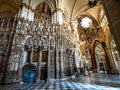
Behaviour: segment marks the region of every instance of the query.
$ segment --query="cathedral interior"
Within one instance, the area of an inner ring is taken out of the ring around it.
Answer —
[[[120,5],[120,1],[116,0],[0,0],[0,90],[120,90],[120,30],[120,11],[119,13]]]

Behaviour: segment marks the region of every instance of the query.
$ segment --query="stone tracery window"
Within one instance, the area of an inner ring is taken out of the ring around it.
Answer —
[[[82,19],[80,23],[83,28],[87,28],[91,26],[89,25],[92,24],[92,20],[90,18],[86,17],[82,18]]]
[[[94,40],[94,38],[98,36],[97,33],[99,31],[95,29],[97,29],[96,26],[95,22],[89,17],[87,16],[80,16],[78,19],[78,31],[80,40],[83,41],[90,43]]]

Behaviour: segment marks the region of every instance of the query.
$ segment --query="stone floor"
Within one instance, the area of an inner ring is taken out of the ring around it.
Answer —
[[[24,84],[17,83],[1,86],[0,85],[0,90],[120,90],[120,75],[115,75],[99,74],[92,74],[89,76],[81,76],[78,78],[73,78],[75,77],[71,78],[62,80],[50,80],[46,82],[44,81],[40,81],[33,83],[35,84],[30,84],[22,83]]]

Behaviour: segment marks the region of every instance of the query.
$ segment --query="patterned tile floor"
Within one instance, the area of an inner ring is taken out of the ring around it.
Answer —
[[[120,75],[114,75],[98,74],[93,74],[90,76],[82,76],[79,78],[70,78],[66,80],[50,80],[46,82],[45,81],[41,81],[35,82],[34,84],[30,84],[22,83],[24,84],[17,83],[1,86],[0,85],[0,90],[120,90]]]

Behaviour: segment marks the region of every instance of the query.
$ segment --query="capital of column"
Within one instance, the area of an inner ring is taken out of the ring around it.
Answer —
[[[55,23],[63,24],[63,13],[62,15],[63,11],[61,8],[56,8],[52,13],[52,22]]]
[[[33,7],[26,4],[27,3],[22,3],[22,6],[20,7],[24,7],[32,11],[33,13],[35,10],[31,8]]]
[[[64,11],[60,8],[56,8],[52,13],[52,15],[53,15],[58,12],[62,12],[61,13]]]

